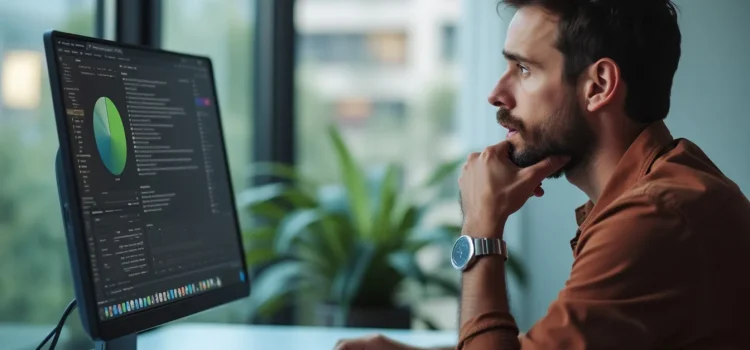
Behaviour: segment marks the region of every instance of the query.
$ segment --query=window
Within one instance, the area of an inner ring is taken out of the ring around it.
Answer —
[[[251,159],[251,141],[250,136],[252,132],[251,118],[252,94],[252,41],[254,26],[254,1],[238,0],[163,0],[163,22],[162,45],[165,49],[210,57],[212,60],[226,143],[233,182],[237,192],[247,184],[245,171]]]
[[[406,188],[415,187],[444,162],[458,158],[461,149],[455,124],[455,104],[459,71],[446,66],[446,51],[453,51],[455,33],[460,21],[460,1],[323,1],[297,0],[295,22],[299,38],[296,83],[297,92],[296,109],[297,164],[302,174],[324,183],[338,182],[338,165],[325,130],[327,125],[336,125],[357,161],[371,177],[381,173],[384,165],[391,163],[401,166],[403,171],[399,176]],[[433,209],[436,221],[460,223],[455,176],[436,190],[442,198]],[[435,319],[446,319],[444,327],[454,327],[451,316],[433,315]]]
[[[353,33],[325,33],[303,34],[299,43],[300,58],[304,61],[327,63],[349,63],[372,64],[404,64],[406,59],[406,34],[397,32]]]
[[[307,60],[323,62],[350,61],[362,61],[360,57],[364,51],[364,40],[363,36],[354,34],[341,34],[337,35],[329,34],[311,34],[302,36],[299,49],[302,59]]]
[[[397,100],[393,101],[385,101],[373,100],[366,98],[347,98],[336,102],[334,109],[336,123],[342,126],[361,127],[366,124],[371,125],[379,123],[391,123],[390,125],[394,127],[402,126],[406,116],[406,105],[404,101]]]
[[[4,349],[27,349],[35,347],[57,322],[63,309],[73,297],[73,289],[64,230],[61,218],[54,169],[54,162],[58,142],[42,39],[42,34],[50,28],[86,35],[94,35],[96,0],[57,1],[37,0],[22,1],[0,0],[0,337]],[[82,332],[78,317],[70,317],[60,344],[72,348],[91,348]]]
[[[375,32],[367,35],[368,52],[372,58],[370,60],[382,64],[401,64],[405,63],[406,57],[407,38],[404,33]]]
[[[456,26],[452,24],[443,26],[442,31],[442,57],[445,63],[450,63],[455,62],[456,58],[457,48],[458,45],[457,40],[457,33]]]
[[[406,173],[407,183],[413,183],[428,173],[439,163],[456,156],[456,134],[453,128],[456,70],[442,69],[441,47],[446,26],[457,27],[461,8],[457,1],[423,3],[418,1],[348,2],[298,0],[295,17],[299,37],[297,78],[297,159],[302,172],[317,173],[324,179],[331,163],[321,156],[328,145],[321,127],[332,122],[341,127],[343,135],[363,164],[379,164],[391,162],[407,165]],[[414,59],[408,58],[410,52],[419,52]],[[359,64],[337,65],[342,62]],[[395,70],[392,63],[400,64]]]
[[[252,42],[254,27],[254,1],[240,0],[163,0],[163,20],[162,46],[167,50],[207,56],[212,60],[230,168],[235,192],[241,191],[248,183],[246,170],[252,158],[251,148],[252,120],[251,116],[252,96]],[[188,320],[230,322],[245,322],[248,307],[230,304],[193,316]]]

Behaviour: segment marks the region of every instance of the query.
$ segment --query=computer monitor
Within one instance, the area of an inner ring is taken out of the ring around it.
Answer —
[[[249,295],[250,288],[226,154],[211,60],[207,58],[128,45],[51,30],[44,38],[60,146],[57,159],[58,185],[79,312],[86,332],[97,342],[116,341],[135,344],[133,334]]]

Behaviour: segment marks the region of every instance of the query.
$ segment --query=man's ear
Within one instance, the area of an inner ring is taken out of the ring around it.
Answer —
[[[587,111],[594,112],[611,103],[617,94],[618,90],[622,88],[621,75],[619,66],[612,60],[608,58],[603,58],[589,66],[582,77],[585,80],[583,86],[584,105]]]

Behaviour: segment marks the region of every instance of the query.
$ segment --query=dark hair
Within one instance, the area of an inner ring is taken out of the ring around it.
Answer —
[[[648,123],[666,118],[669,111],[671,91],[674,75],[677,69],[681,53],[681,35],[677,18],[677,6],[670,0],[501,0],[500,2],[515,8],[530,6],[539,6],[560,19],[558,30],[557,48],[565,58],[564,79],[568,84],[575,84],[581,73],[589,66],[601,58],[610,58],[617,63],[621,71],[621,77],[628,87],[625,105],[625,111],[630,118],[638,122]]]

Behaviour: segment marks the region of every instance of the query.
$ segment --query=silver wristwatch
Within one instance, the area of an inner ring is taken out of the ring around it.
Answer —
[[[451,262],[454,268],[461,271],[468,269],[477,258],[486,255],[501,255],[506,261],[508,258],[508,253],[506,244],[503,240],[495,238],[474,238],[467,235],[463,235],[458,238],[454,244],[451,255]]]

